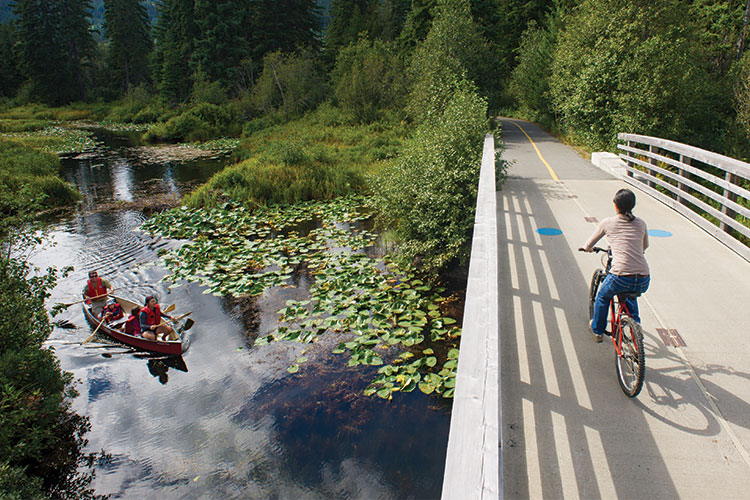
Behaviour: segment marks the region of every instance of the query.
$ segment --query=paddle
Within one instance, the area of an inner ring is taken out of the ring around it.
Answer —
[[[92,341],[100,327],[102,326],[105,321],[106,317],[101,320],[91,335],[86,339],[82,342],[82,345],[86,344]]]
[[[107,293],[108,294],[104,294],[92,297],[88,297],[71,303],[57,303],[54,307],[61,309],[66,309],[71,306],[77,304],[87,301],[92,300],[94,300],[105,297],[109,294]],[[113,287],[112,290],[116,289],[116,287]]]

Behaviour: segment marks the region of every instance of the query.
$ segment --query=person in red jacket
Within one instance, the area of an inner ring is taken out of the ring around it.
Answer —
[[[140,322],[139,315],[141,308],[137,306],[131,309],[130,314],[126,321],[123,325],[122,328],[125,333],[131,335],[140,336],[142,333]]]
[[[110,323],[114,321],[118,320],[124,317],[124,312],[121,305],[117,302],[115,298],[111,297],[106,300],[106,305],[103,310],[100,317],[105,320],[106,323]]]
[[[168,338],[173,339],[177,336],[173,329],[162,321],[162,316],[172,319],[172,317],[161,311],[158,303],[156,297],[152,296],[146,297],[145,305],[141,309],[139,316],[143,337],[152,340],[157,339],[159,334],[164,334],[164,339]]]
[[[92,305],[92,309],[95,315],[99,315],[104,307],[107,295],[113,291],[113,288],[111,284],[108,280],[99,277],[97,271],[94,270],[89,272],[89,278],[82,291],[83,297],[88,300],[85,302]]]

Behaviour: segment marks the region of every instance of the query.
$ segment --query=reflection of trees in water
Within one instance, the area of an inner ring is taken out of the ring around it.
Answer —
[[[243,327],[244,334],[247,347],[252,347],[255,341],[258,336],[261,319],[261,311],[259,306],[257,297],[242,297],[238,298],[228,297],[221,300],[222,309],[234,319],[240,322]]]

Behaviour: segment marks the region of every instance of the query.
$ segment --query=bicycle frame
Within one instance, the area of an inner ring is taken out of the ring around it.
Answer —
[[[616,294],[610,301],[610,309],[611,339],[612,342],[618,355],[622,356],[622,335],[621,333],[622,329],[621,325],[622,323],[621,319],[623,315],[630,316],[630,313],[624,301],[620,301],[619,297]]]

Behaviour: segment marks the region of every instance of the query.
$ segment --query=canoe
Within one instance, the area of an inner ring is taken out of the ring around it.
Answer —
[[[104,324],[99,328],[99,332],[103,332],[118,341],[139,350],[147,351],[170,355],[178,356],[182,354],[182,340],[151,340],[135,335],[130,335],[117,328],[118,325],[123,323],[132,308],[140,305],[130,300],[114,296],[109,296],[115,298],[123,309],[125,316],[122,320],[118,320],[108,324]],[[99,324],[100,320],[94,312],[94,305],[88,305],[84,303],[83,309],[87,320],[95,327]],[[179,337],[179,325],[169,324],[177,331]],[[96,310],[101,311],[101,304]]]

